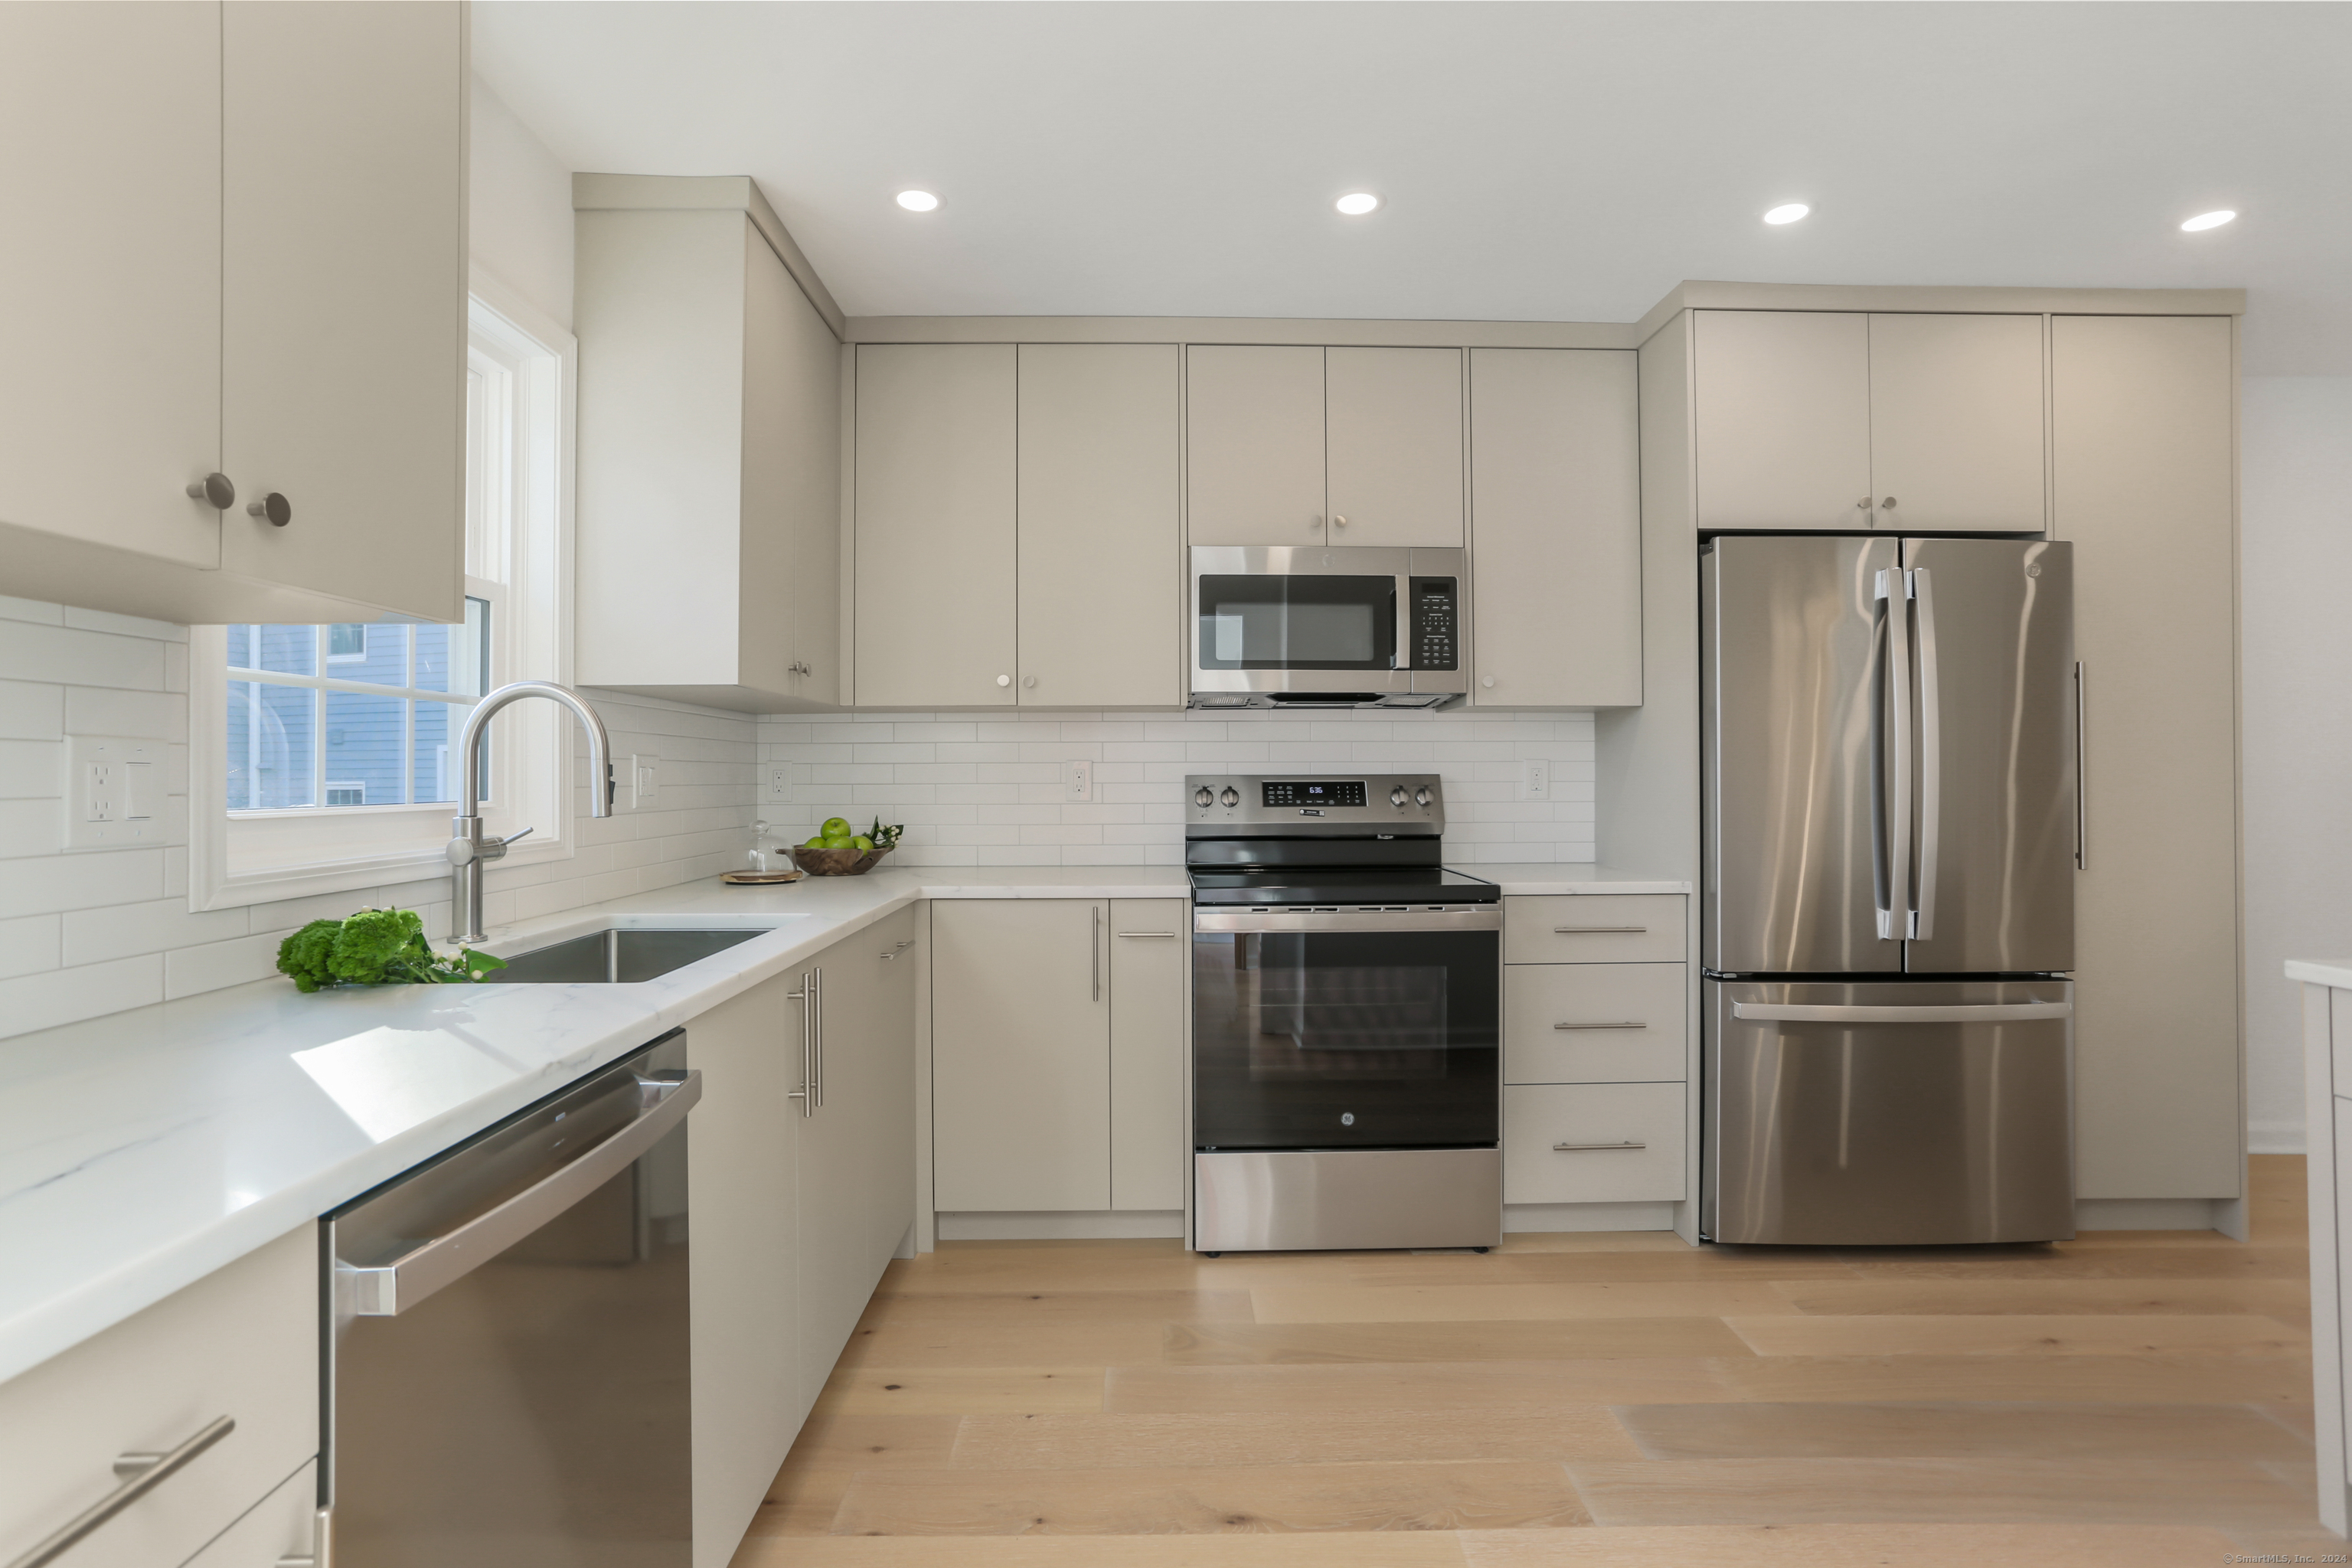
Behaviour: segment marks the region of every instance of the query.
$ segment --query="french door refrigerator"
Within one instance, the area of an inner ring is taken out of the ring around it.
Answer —
[[[2030,540],[1733,535],[1702,546],[1704,1070],[1701,1229],[1716,1242],[1859,1245],[2036,1241],[2073,1236],[2073,879],[2079,863],[2078,729],[2068,544]]]

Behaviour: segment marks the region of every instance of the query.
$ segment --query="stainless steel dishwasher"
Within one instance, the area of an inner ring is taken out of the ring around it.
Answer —
[[[692,1546],[689,1423],[688,1113],[701,1095],[700,1074],[688,1069],[684,1031],[674,1031],[326,1216],[327,1366],[322,1492],[336,1568],[688,1568]]]

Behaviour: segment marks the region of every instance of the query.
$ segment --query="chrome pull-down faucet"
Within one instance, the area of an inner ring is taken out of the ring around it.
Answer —
[[[554,700],[572,710],[588,736],[592,781],[591,815],[600,818],[611,816],[614,788],[609,736],[599,716],[579,693],[554,682],[529,680],[510,683],[488,693],[475,706],[465,725],[457,751],[462,773],[460,814],[452,819],[453,837],[446,850],[452,868],[452,941],[460,944],[484,941],[482,863],[503,857],[509,846],[530,834],[530,827],[504,838],[484,835],[479,810],[481,745],[491,716],[518,699],[536,696]]]

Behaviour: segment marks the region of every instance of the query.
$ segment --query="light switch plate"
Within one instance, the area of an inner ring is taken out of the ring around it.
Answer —
[[[791,764],[783,762],[772,762],[761,764],[761,803],[766,804],[788,804],[792,803]]]
[[[1063,763],[1065,801],[1073,803],[1090,802],[1095,799],[1093,763],[1086,759],[1068,759]]]
[[[1543,800],[1549,798],[1549,766],[1546,760],[1524,760],[1521,764],[1520,795],[1525,800]]]
[[[628,773],[622,792],[631,811],[646,809],[658,804],[659,795],[658,771],[660,760],[656,753],[644,752],[631,754],[628,760]]]
[[[163,742],[120,737],[68,736],[65,786],[65,844],[68,848],[107,848],[162,844],[169,839],[164,784],[169,748]]]

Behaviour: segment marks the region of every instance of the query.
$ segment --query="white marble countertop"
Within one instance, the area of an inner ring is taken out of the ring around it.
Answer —
[[[1694,889],[1689,880],[1668,879],[1598,864],[1558,863],[1548,865],[1519,867],[1479,866],[1462,868],[1467,873],[1498,882],[1507,896],[1644,894],[1690,894]]]
[[[761,935],[644,984],[407,986],[302,994],[276,977],[0,1041],[0,1382],[23,1372],[897,910],[922,898],[1179,898],[1189,890],[1182,868],[916,868],[767,887],[732,887],[710,879],[493,931],[490,951],[519,952],[604,923],[767,927]],[[1534,877],[1490,872],[1507,893],[1675,892],[1687,884],[1555,866]]]
[[[2352,990],[2352,959],[2338,960],[2287,960],[2284,965],[2285,976],[2289,979]]]

